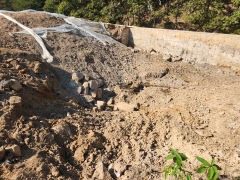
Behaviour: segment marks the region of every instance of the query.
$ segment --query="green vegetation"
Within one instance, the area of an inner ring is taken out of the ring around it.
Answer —
[[[240,0],[165,0],[0,0],[0,9],[18,10],[29,9],[46,10],[44,11],[54,12],[76,17],[80,17],[96,21],[100,21],[114,23],[152,27],[161,27],[175,29],[193,30],[197,31],[216,32],[240,34]]]
[[[198,169],[197,168],[197,173],[206,173],[207,179],[210,180],[217,180],[218,176],[218,171],[220,168],[215,164],[214,164],[215,162],[214,157],[211,162],[212,163],[210,163],[204,159],[200,157],[197,156],[196,159],[202,163]]]
[[[181,153],[180,153],[172,148],[170,148],[171,155],[170,153],[166,158],[166,160],[173,160],[173,163],[166,168],[164,169],[165,175],[165,179],[167,179],[168,175],[175,176],[176,179],[183,179],[185,176],[187,180],[191,180],[190,174],[186,172],[183,168],[187,168],[186,167],[183,163],[183,161],[187,160],[187,156],[185,154]]]
[[[171,152],[166,158],[166,160],[173,160],[172,164],[165,168],[164,169],[165,175],[165,179],[167,179],[168,175],[173,176],[177,179],[182,179],[191,180],[191,177],[187,170],[185,170],[186,166],[183,163],[183,161],[187,160],[187,156],[185,155],[186,154],[180,153],[176,150],[172,148],[170,148],[170,152]],[[217,180],[219,175],[218,170],[220,170],[220,168],[219,166],[215,164],[215,162],[214,158],[212,158],[211,163],[202,158],[197,156],[196,159],[202,163],[200,166],[196,171],[196,173],[205,173],[208,180]]]

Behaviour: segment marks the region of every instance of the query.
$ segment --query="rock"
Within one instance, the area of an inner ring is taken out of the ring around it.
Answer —
[[[89,86],[91,90],[97,90],[98,86],[98,81],[96,80],[90,80],[89,82]]]
[[[79,82],[84,79],[84,75],[79,72],[76,72],[72,74],[72,80],[77,81],[75,82]]]
[[[51,172],[51,173],[54,177],[58,177],[60,174],[59,170],[55,167],[52,167]]]
[[[91,92],[91,96],[94,98],[98,97],[97,96],[97,91],[96,90],[92,90]]]
[[[89,83],[88,82],[84,82],[83,84],[84,90],[84,95],[88,95],[89,93]]]
[[[88,81],[91,79],[90,76],[86,75],[85,76],[85,80]]]
[[[174,56],[173,58],[172,56],[172,62],[175,62],[182,61],[182,57],[178,56]]]
[[[99,110],[102,110],[104,108],[105,104],[105,102],[103,101],[97,101],[97,104],[96,105]]]
[[[16,79],[13,79],[9,80],[4,80],[0,81],[0,89],[12,89],[16,91],[20,91],[22,88],[22,86],[19,81],[15,80]]]
[[[3,160],[3,159],[5,156],[6,151],[5,150],[2,146],[0,149],[0,161]]]
[[[66,137],[72,136],[71,130],[69,126],[66,122],[61,122],[63,123],[58,124],[52,128],[56,134],[63,136],[68,136]]]
[[[103,89],[102,88],[98,88],[97,91],[97,99],[102,99],[103,95]]]
[[[30,138],[25,138],[24,141],[27,146],[30,142]]]
[[[96,169],[92,177],[92,179],[105,180],[113,180],[113,179],[110,174],[107,170],[107,169],[101,161],[99,161],[96,166],[95,169]]]
[[[113,104],[113,98],[112,97],[108,100],[107,105],[110,106]]]
[[[37,61],[37,63],[36,61],[33,69],[34,73],[39,74],[43,73],[44,71],[44,67],[42,63]]]
[[[11,81],[10,86],[10,88],[16,91],[20,91],[22,88],[22,86],[20,82],[14,79],[9,80]]]
[[[86,159],[85,158],[84,155],[88,148],[88,146],[87,145],[83,145],[78,148],[77,149],[74,154],[74,157],[77,161],[82,162]]]
[[[22,101],[22,98],[18,96],[11,96],[9,99],[10,106],[11,105],[17,105],[15,106],[21,105]]]
[[[172,56],[168,54],[167,55],[163,55],[163,60],[168,61],[172,61]]]
[[[125,163],[119,162],[115,162],[113,166],[114,171],[116,175],[116,176],[120,177],[125,171],[127,167]]]
[[[102,79],[98,79],[97,81],[98,85],[99,88],[103,86],[104,85],[104,81]]]
[[[93,103],[95,100],[92,96],[88,95],[84,95],[84,98],[87,103]]]
[[[82,93],[84,88],[82,87],[84,86],[80,85],[77,90],[78,94],[81,94]]]
[[[129,104],[125,102],[119,102],[121,103],[117,103],[114,107],[114,110],[125,111],[129,112],[138,110],[138,106],[137,105]]]
[[[17,157],[23,156],[22,155],[20,146],[16,145],[13,145],[11,148],[12,151],[14,156]]]

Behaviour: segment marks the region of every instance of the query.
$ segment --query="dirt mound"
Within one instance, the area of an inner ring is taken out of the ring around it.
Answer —
[[[186,163],[187,169],[196,180],[204,177],[194,172],[199,164],[195,160],[195,156],[200,156],[209,160],[214,156],[217,164],[221,167],[220,178],[234,179],[240,177],[239,167],[240,155],[239,105],[240,99],[239,91],[240,79],[238,74],[227,68],[207,65],[192,65],[178,61],[173,63],[163,59],[161,55],[140,51],[117,45],[105,45],[92,39],[69,33],[48,33],[44,41],[49,51],[54,57],[54,61],[51,65],[41,60],[41,49],[31,36],[22,34],[12,34],[7,32],[20,31],[17,27],[6,20],[0,19],[5,24],[0,29],[1,38],[0,45],[0,179],[146,179],[164,179],[163,168],[169,163],[164,160],[170,147],[178,149],[189,157]],[[16,13],[10,15],[29,27],[52,27],[65,23],[62,19],[39,13]]]

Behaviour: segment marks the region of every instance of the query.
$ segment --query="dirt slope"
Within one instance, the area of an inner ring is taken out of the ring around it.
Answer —
[[[0,22],[4,22],[0,29],[0,104],[0,179],[164,179],[163,169],[169,162],[164,161],[171,146],[186,154],[189,158],[186,163],[187,169],[195,179],[206,178],[193,172],[199,164],[195,159],[197,155],[210,160],[213,155],[221,168],[220,179],[235,179],[240,178],[240,92],[240,78],[239,73],[223,67],[217,67],[206,65],[193,65],[180,62],[165,61],[160,54],[149,53],[115,45],[105,45],[91,39],[71,34],[50,33],[44,40],[50,52],[54,57],[54,63],[48,64],[41,59],[41,50],[33,38],[27,35],[8,33],[21,30],[13,24],[0,17]],[[65,23],[62,19],[42,14],[27,14],[18,13],[11,16],[30,27],[51,27]],[[102,80],[103,97],[88,99],[93,93],[83,94],[79,91],[79,87],[95,80]],[[81,72],[85,78],[77,83],[77,89],[71,85],[73,72]],[[97,101],[105,101],[107,104],[97,110],[96,105]],[[12,147],[19,147],[18,151]]]

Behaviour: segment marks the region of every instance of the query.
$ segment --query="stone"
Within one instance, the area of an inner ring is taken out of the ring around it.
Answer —
[[[51,173],[54,177],[58,177],[60,174],[59,170],[55,167],[52,167],[51,169]]]
[[[96,91],[98,87],[98,81],[96,80],[90,80],[89,82],[89,86],[91,90]]]
[[[103,95],[103,89],[102,88],[98,88],[97,91],[97,96],[96,94],[97,98],[98,99],[102,99]]]
[[[96,169],[92,177],[92,179],[105,180],[113,180],[113,179],[107,169],[101,161],[99,161],[96,166],[95,169]]]
[[[5,153],[6,153],[5,149],[1,147],[0,150],[0,161],[3,160],[4,156],[5,158]]]
[[[95,100],[92,96],[88,95],[85,95],[83,96],[86,102],[89,103],[93,103]]]
[[[99,89],[101,87],[103,87],[104,83],[105,82],[101,79],[98,79],[97,81]]]
[[[84,86],[80,85],[77,90],[78,94],[81,94],[82,93],[84,88],[82,87]]]
[[[79,147],[78,147],[75,152],[74,155],[74,157],[77,161],[82,162],[85,160],[84,154],[85,154],[88,148],[88,146],[87,145],[83,145]]]
[[[102,110],[104,108],[105,104],[105,102],[103,101],[97,101],[97,104],[96,105],[99,110]]]
[[[18,96],[11,96],[9,99],[10,106],[11,105],[16,105],[17,106],[22,104],[22,98]]]
[[[56,134],[63,136],[68,136],[66,137],[72,136],[71,130],[69,126],[66,122],[61,122],[63,123],[58,124],[52,128]]]
[[[39,74],[43,73],[44,69],[43,64],[40,62],[36,61],[34,66],[33,71],[34,73]]]
[[[114,110],[124,111],[129,112],[138,110],[138,106],[133,104],[129,104],[125,102],[119,102],[121,103],[117,103],[114,107]]]
[[[114,171],[116,175],[117,177],[117,175],[121,176],[125,171],[127,167],[125,163],[121,162],[115,162],[113,166]]]
[[[13,145],[11,148],[12,151],[14,156],[17,157],[23,156],[22,155],[20,146],[16,145]]]
[[[112,97],[108,100],[107,105],[110,106],[113,104],[113,98]]]
[[[172,61],[172,56],[168,54],[164,54],[166,55],[163,55],[163,60],[168,61]]]
[[[96,90],[92,90],[91,92],[91,96],[94,98],[98,97],[97,96],[97,91]]]
[[[72,74],[72,80],[73,80],[77,82],[79,82],[84,79],[84,75],[83,74],[79,72],[76,72]]]
[[[84,95],[88,95],[89,93],[89,83],[88,82],[84,82],[83,84],[84,90]]]
[[[24,141],[27,146],[30,142],[30,138],[25,138]]]
[[[178,56],[174,56],[173,58],[172,56],[172,62],[175,62],[182,61],[182,57]]]
[[[16,91],[20,91],[22,88],[22,86],[20,82],[14,79],[9,80],[11,81],[10,84],[10,88]]]

